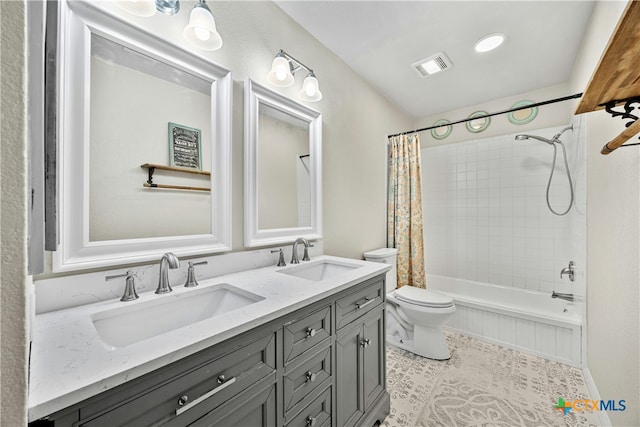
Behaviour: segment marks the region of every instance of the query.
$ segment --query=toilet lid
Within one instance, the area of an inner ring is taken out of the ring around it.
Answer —
[[[444,308],[453,306],[453,300],[448,296],[438,292],[410,286],[404,286],[394,291],[395,295],[398,300],[408,303],[422,306],[438,308]]]

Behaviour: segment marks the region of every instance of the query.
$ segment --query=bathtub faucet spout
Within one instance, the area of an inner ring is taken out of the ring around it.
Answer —
[[[553,290],[551,298],[557,298],[572,302],[574,301],[574,295],[569,293],[558,293],[554,291]]]

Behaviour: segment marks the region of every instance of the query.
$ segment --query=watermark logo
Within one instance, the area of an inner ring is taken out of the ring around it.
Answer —
[[[563,398],[559,397],[557,404],[553,407],[563,412],[565,416],[572,408],[572,406],[570,402],[565,402]]]
[[[557,402],[554,406],[555,409],[561,411],[566,415],[572,410],[576,412],[614,411],[625,411],[626,407],[626,400],[597,400],[579,399],[571,401],[565,401],[563,397],[559,397]]]

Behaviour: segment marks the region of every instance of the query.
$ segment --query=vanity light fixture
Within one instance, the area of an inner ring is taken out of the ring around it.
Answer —
[[[196,47],[205,50],[213,51],[219,49],[222,45],[222,39],[220,35],[217,31],[215,21],[210,9],[206,4],[204,0],[199,0],[198,4],[196,4],[191,12],[189,23],[185,28],[183,34],[186,40]]]
[[[199,0],[190,13],[190,18],[188,23],[184,29],[183,35],[188,42],[199,49],[212,51],[219,49],[222,45],[222,39],[216,28],[215,20],[211,11],[204,0]],[[119,0],[115,2],[118,7],[127,12],[134,15],[144,17],[152,17],[157,11],[170,16],[177,14],[180,10],[180,0]]]
[[[501,33],[493,33],[483,37],[477,41],[474,48],[476,52],[483,53],[493,50],[500,46],[505,40],[505,35]]]
[[[268,79],[271,84],[278,87],[288,87],[294,84],[294,77],[292,72],[293,68],[288,59],[284,56],[284,52],[281,50],[276,56],[273,61],[271,70],[268,75]]]
[[[289,87],[295,82],[294,73],[302,68],[308,72],[303,82],[302,88],[298,94],[301,99],[308,102],[316,102],[322,100],[322,94],[320,90],[318,81],[312,69],[308,67],[289,55],[281,49],[276,55],[272,63],[271,69],[267,77],[271,84],[278,87]]]
[[[309,72],[305,78],[303,82],[302,88],[299,93],[299,97],[304,100],[310,102],[316,102],[322,99],[322,95],[319,89],[319,85],[318,81],[313,72]]]

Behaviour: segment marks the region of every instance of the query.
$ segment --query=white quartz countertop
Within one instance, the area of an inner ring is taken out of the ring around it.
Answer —
[[[185,288],[181,285],[175,286],[172,294],[185,293],[226,283],[260,296],[264,299],[244,307],[120,348],[115,348],[104,343],[99,336],[91,320],[93,314],[114,308],[129,307],[168,296],[145,292],[134,302],[122,302],[118,299],[37,315],[33,329],[29,389],[29,421],[36,420],[166,365],[341,291],[359,282],[386,272],[390,265],[324,255],[302,264],[309,264],[326,260],[357,265],[354,269],[342,272],[321,281],[311,281],[278,272],[296,266],[260,268],[208,279],[201,279],[197,288]]]

